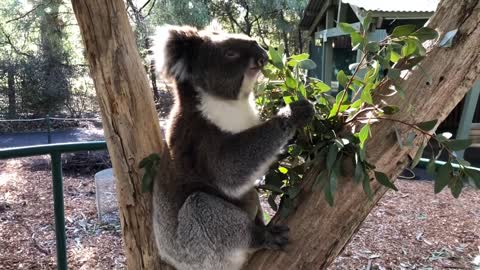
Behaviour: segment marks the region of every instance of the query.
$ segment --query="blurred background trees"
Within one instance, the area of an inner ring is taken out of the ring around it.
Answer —
[[[0,9],[0,118],[17,118],[40,117],[49,114],[80,117],[97,112],[95,94],[85,61],[78,27],[69,1],[59,0],[3,0]],[[287,54],[302,52],[305,43],[297,24],[307,0],[275,0],[271,1],[237,0],[228,1],[216,0],[211,1],[203,0],[178,1],[172,0],[126,0],[127,11],[136,34],[138,48],[144,60],[146,70],[149,75],[154,96],[158,99],[164,83],[157,84],[157,79],[148,59],[148,50],[151,45],[150,36],[154,34],[155,27],[164,24],[186,24],[202,28],[209,24],[214,18],[228,31],[246,34],[257,38],[264,47],[284,47]]]

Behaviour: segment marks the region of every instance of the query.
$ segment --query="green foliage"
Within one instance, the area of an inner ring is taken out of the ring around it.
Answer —
[[[160,157],[159,154],[154,153],[143,159],[139,164],[139,168],[143,169],[145,170],[144,174],[142,178],[142,192],[151,192],[153,187],[153,181],[156,175],[156,167],[159,161],[160,161]]]
[[[269,191],[269,203],[273,204],[276,197],[282,197],[282,209],[292,204],[294,198],[292,190],[298,191],[301,180],[311,166],[320,163],[325,166],[313,183],[313,189],[323,188],[325,199],[329,204],[333,205],[339,177],[350,176],[355,183],[361,183],[366,194],[372,197],[371,180],[375,178],[378,183],[392,189],[397,190],[387,174],[376,170],[366,159],[367,141],[372,135],[372,125],[380,121],[396,122],[409,127],[416,132],[409,132],[405,138],[395,129],[401,147],[411,147],[418,133],[428,138],[436,139],[437,135],[429,133],[437,126],[437,120],[414,124],[410,124],[390,117],[401,109],[393,104],[379,103],[374,97],[380,89],[387,90],[389,86],[394,87],[394,93],[404,97],[403,90],[397,86],[403,71],[410,70],[419,64],[424,57],[425,49],[422,45],[423,40],[437,38],[437,34],[433,29],[425,28],[416,29],[413,25],[400,26],[394,29],[393,34],[381,41],[368,41],[365,30],[358,32],[349,24],[342,23],[338,26],[351,37],[353,50],[361,50],[364,56],[359,63],[354,64],[355,70],[351,76],[342,71],[338,72],[337,79],[343,90],[335,95],[329,91],[330,87],[316,78],[308,78],[308,69],[316,67],[310,61],[307,54],[287,56],[283,54],[283,48],[269,50],[270,63],[264,69],[263,73],[267,80],[257,86],[257,104],[263,117],[268,118],[273,117],[279,108],[305,97],[314,104],[316,113],[312,122],[298,131],[296,136],[289,146],[289,151],[277,163],[272,166],[265,179],[266,185],[261,187]],[[478,180],[479,172],[462,170],[457,175],[450,166],[443,166],[436,175],[436,192],[448,185],[451,189],[456,198],[461,190],[462,180],[467,175]],[[451,151],[467,147],[469,142],[443,139],[439,134],[439,143],[453,155]],[[417,152],[412,163],[416,166],[426,145],[422,144]],[[435,171],[435,163],[429,166],[429,171]],[[362,68],[364,76],[357,75]],[[371,23],[367,17],[366,24]]]

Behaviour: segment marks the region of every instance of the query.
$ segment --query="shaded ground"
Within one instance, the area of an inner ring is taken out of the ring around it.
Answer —
[[[397,181],[400,192],[389,192],[367,218],[365,222],[343,253],[329,269],[476,269],[472,262],[476,256],[480,256],[480,193],[470,188],[465,189],[459,200],[455,200],[447,191],[435,196],[431,182],[423,181]],[[53,217],[53,206],[51,178],[46,158],[27,158],[0,161],[0,269],[55,269],[55,241]],[[69,269],[125,269],[121,243],[119,223],[105,224],[97,223],[95,205],[95,190],[93,182],[93,172],[88,174],[67,173],[65,177],[65,208],[68,243],[68,253]]]

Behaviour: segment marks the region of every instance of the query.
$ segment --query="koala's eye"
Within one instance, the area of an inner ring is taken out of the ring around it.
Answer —
[[[225,52],[225,56],[229,58],[237,58],[241,55],[239,53],[233,50],[226,50]]]

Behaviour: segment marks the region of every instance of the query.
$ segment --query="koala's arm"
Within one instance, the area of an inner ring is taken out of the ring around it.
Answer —
[[[297,127],[304,126],[312,117],[314,112],[311,104],[307,101],[301,101],[283,109],[277,116],[259,125],[230,136],[222,142],[219,151],[217,158],[211,160],[216,164],[212,164],[215,168],[215,178],[218,182],[217,185],[221,189],[228,195],[235,197],[241,196],[253,187],[256,180],[263,176],[274,161],[281,150],[293,136]]]

